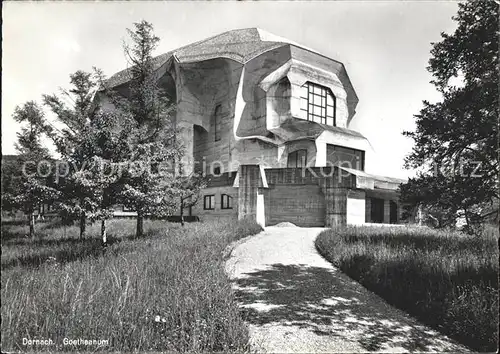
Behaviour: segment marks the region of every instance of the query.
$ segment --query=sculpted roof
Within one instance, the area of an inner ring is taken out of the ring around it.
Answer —
[[[315,51],[286,39],[272,34],[257,28],[247,28],[228,31],[214,36],[185,46],[160,55],[154,58],[154,63],[155,69],[158,69],[169,60],[175,58],[179,63],[195,62],[222,57],[231,59],[242,64],[265,52],[284,46],[289,45],[295,46],[317,54]],[[115,87],[130,81],[130,67],[115,74],[108,79],[108,83],[111,87]],[[329,59],[339,64],[336,60]]]
[[[180,62],[193,62],[211,59],[219,57],[225,57],[243,63],[265,52],[287,44],[284,42],[271,41],[264,39],[273,36],[266,32],[256,28],[248,28],[229,31],[185,46],[155,57],[154,62],[155,69],[159,68],[166,62],[174,56]],[[108,80],[108,84],[112,87],[118,86],[129,81],[130,67],[115,74]]]

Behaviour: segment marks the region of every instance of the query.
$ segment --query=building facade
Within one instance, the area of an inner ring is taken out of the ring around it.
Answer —
[[[365,136],[349,128],[359,101],[343,64],[304,47],[256,28],[232,30],[156,57],[155,64],[159,82],[171,100],[176,103],[176,119],[186,151],[184,159],[185,172],[200,171],[212,176],[210,184],[203,192],[199,202],[190,212],[202,219],[219,218],[233,219],[252,218],[265,226],[287,221],[302,226],[330,226],[340,224],[397,223],[401,220],[397,189],[402,180],[368,174],[373,158],[373,151]],[[126,87],[128,80],[128,70],[123,70],[109,79],[110,85],[118,89]]]

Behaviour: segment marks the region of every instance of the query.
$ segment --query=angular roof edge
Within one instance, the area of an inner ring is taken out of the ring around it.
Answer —
[[[240,44],[234,48],[234,56],[228,55],[222,56],[242,63],[243,64],[256,56],[251,56],[246,60],[244,53],[247,48],[250,44],[254,45],[261,43],[261,50],[257,50],[257,56],[275,48],[281,44],[293,46],[310,52],[325,58],[342,66],[348,84],[357,98],[351,82],[343,63],[337,60],[331,58],[317,51],[295,42],[255,27],[225,31],[225,32],[186,45],[157,56],[153,58],[155,69],[159,69],[163,64],[173,56],[177,56],[178,52],[185,51],[184,56],[193,58],[192,62],[207,60],[212,58],[206,56],[205,50],[209,49],[213,52],[222,51],[224,46]],[[129,75],[131,68],[129,67],[114,74],[107,80],[107,84],[111,87],[115,87],[124,84],[130,80]]]

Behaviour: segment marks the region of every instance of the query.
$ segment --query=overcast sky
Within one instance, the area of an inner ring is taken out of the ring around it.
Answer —
[[[158,54],[231,29],[257,27],[294,41],[344,63],[359,98],[359,103],[351,128],[359,131],[369,139],[377,154],[377,162],[374,173],[397,177],[405,177],[412,173],[403,169],[403,158],[411,149],[412,141],[402,136],[401,131],[414,129],[414,115],[420,111],[423,98],[434,102],[440,97],[429,82],[432,78],[426,70],[432,42],[439,41],[441,32],[453,33],[456,23],[451,19],[458,7],[455,1],[396,1],[244,2],[3,2],[2,87],[2,154],[15,154],[14,144],[18,127],[11,118],[15,106],[30,100],[41,101],[42,93],[55,93],[60,86],[67,86],[70,73],[80,69],[90,71],[93,66],[101,68],[109,76],[125,67],[126,63],[122,49],[122,42],[133,23],[144,19],[154,24],[156,33],[161,39]]]

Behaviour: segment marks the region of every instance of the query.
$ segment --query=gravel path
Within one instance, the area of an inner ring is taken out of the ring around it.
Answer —
[[[318,228],[278,227],[268,227],[265,231],[236,246],[226,264],[226,270],[233,280],[243,315],[249,325],[252,351],[277,353],[358,352],[378,351],[383,352],[464,352],[468,349],[454,343],[446,337],[422,325],[402,312],[390,306],[380,298],[346,276],[319,255],[314,246],[314,240],[322,229]]]

